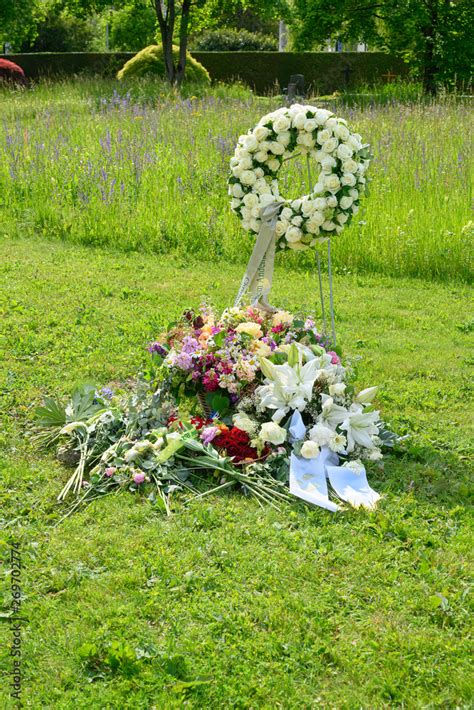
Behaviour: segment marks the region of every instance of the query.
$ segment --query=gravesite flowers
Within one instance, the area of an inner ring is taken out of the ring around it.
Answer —
[[[284,312],[264,313],[250,306],[229,308],[219,315],[206,304],[196,311],[188,310],[148,347],[152,363],[131,391],[89,387],[76,391],[69,406],[49,399],[38,412],[37,441],[69,449],[77,467],[59,496],[62,500],[74,491],[79,497],[72,505],[120,488],[143,492],[169,512],[176,492],[196,497],[221,487],[237,486],[260,501],[275,505],[290,498],[287,487],[290,474],[289,455],[316,462],[325,449],[353,471],[364,470],[363,462],[381,459],[383,444],[391,444],[391,437],[373,404],[377,386],[357,392],[353,384],[354,374],[349,363],[345,363],[318,331],[313,318]],[[292,430],[297,412],[304,426],[296,436]],[[61,426],[52,421],[56,412],[63,411],[64,421]]]

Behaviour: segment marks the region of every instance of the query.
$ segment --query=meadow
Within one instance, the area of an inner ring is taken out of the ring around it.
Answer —
[[[338,107],[373,145],[376,156],[366,211],[334,247],[337,332],[343,349],[356,365],[360,386],[381,382],[379,404],[392,429],[405,438],[384,462],[370,464],[369,481],[384,495],[376,512],[348,511],[338,515],[296,504],[279,513],[236,494],[216,495],[186,506],[177,497],[171,518],[137,495],[125,494],[100,500],[58,524],[64,509],[55,500],[69,473],[53,456],[36,451],[28,436],[34,410],[44,393],[66,395],[77,382],[126,383],[147,361],[146,346],[176,314],[206,298],[219,308],[229,305],[237,289],[250,246],[226,203],[225,184],[228,158],[238,135],[278,102],[274,97],[256,98],[242,87],[218,88],[200,97],[192,86],[182,98],[148,83],[118,93],[114,83],[99,80],[35,86],[30,92],[2,93],[0,152],[1,305],[3,338],[0,452],[1,550],[5,571],[1,578],[0,651],[0,706],[16,708],[10,694],[11,544],[18,544],[22,562],[22,701],[28,708],[469,708],[473,700],[469,648],[473,537],[471,509],[473,316],[469,311],[468,256],[469,222],[468,107],[451,99]],[[319,311],[314,266],[308,256],[304,262],[278,258],[273,300],[290,311]],[[303,177],[295,165],[287,175],[289,191],[300,193]]]
[[[239,134],[254,126],[262,114],[280,105],[281,97],[255,97],[240,86],[227,91],[222,86],[206,95],[176,96],[149,82],[127,87],[117,83],[80,80],[71,84],[46,85],[8,96],[1,104],[0,151],[0,233],[68,241],[93,246],[107,246],[125,251],[137,249],[159,254],[173,253],[244,263],[252,243],[242,235],[240,224],[226,206],[226,183],[229,159]],[[472,274],[472,237],[474,230],[470,208],[472,177],[470,110],[467,100],[448,98],[438,102],[415,101],[345,107],[329,102],[328,107],[342,113],[372,147],[374,159],[371,171],[370,196],[351,229],[334,245],[333,258],[337,269],[408,276],[468,280]],[[308,193],[305,167],[294,160],[281,171],[281,194],[293,197]],[[285,261],[295,268],[312,268],[311,254]]]

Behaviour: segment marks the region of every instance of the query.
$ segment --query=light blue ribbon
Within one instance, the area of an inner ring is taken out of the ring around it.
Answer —
[[[362,506],[373,509],[380,495],[369,486],[365,470],[358,472],[346,467],[339,466],[339,457],[326,446],[323,446],[316,458],[307,459],[292,453],[290,459],[290,493],[304,500],[334,512],[340,509],[338,505],[329,499],[327,480],[338,497],[356,507]],[[294,442],[305,438],[306,428],[299,411],[295,411],[290,422],[289,433],[290,442]]]

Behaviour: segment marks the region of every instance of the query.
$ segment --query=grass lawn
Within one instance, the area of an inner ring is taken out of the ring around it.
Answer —
[[[55,527],[62,510],[54,501],[69,472],[51,458],[37,453],[25,441],[24,430],[42,393],[67,393],[75,382],[91,380],[101,385],[130,378],[145,359],[145,345],[173,315],[207,295],[220,308],[230,303],[242,275],[241,265],[124,252],[31,238],[5,238],[1,246],[2,299],[5,351],[2,367],[3,408],[1,498],[4,529],[3,556],[8,561],[9,536],[21,546],[24,625],[22,639],[23,704],[32,708],[439,708],[471,707],[473,699],[469,663],[468,586],[472,563],[472,539],[468,507],[468,458],[472,416],[469,400],[469,366],[472,362],[472,320],[466,310],[469,288],[459,283],[432,283],[373,274],[335,276],[338,333],[345,352],[358,361],[360,385],[383,384],[379,402],[394,431],[410,436],[383,469],[373,463],[368,477],[384,497],[375,513],[351,511],[335,514],[297,504],[281,512],[264,510],[237,494],[222,494],[185,508],[177,499],[171,519],[137,496],[125,494],[101,499]],[[292,311],[309,310],[316,304],[317,282],[312,272],[283,270],[284,261],[278,261],[273,300]],[[0,707],[14,707],[9,695],[11,632],[2,618]],[[9,563],[5,564],[3,606],[11,605]]]

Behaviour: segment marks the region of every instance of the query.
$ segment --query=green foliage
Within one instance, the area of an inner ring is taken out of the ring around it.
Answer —
[[[272,51],[278,50],[278,43],[275,37],[242,29],[238,30],[228,29],[217,29],[199,35],[191,44],[192,48],[199,51]]]
[[[151,75],[164,78],[166,73],[163,50],[161,45],[151,45],[137,53],[133,58],[129,60],[117,74],[117,78],[121,80],[133,78],[139,78],[144,76]],[[209,84],[211,80],[206,69],[187,52],[186,67],[186,80],[190,82]],[[173,56],[177,62],[179,50],[177,46],[173,46]]]
[[[204,52],[194,51],[193,56],[205,66],[213,81],[230,81],[237,78],[254,89],[260,94],[277,91],[281,92],[288,85],[291,74],[303,73],[305,77],[306,87],[316,95],[324,95],[366,84],[373,85],[384,81],[383,75],[390,72],[402,77],[407,76],[408,68],[401,59],[382,52],[350,53],[307,52],[303,53],[249,52]]]
[[[48,8],[36,25],[34,39],[22,43],[21,51],[30,52],[86,52],[90,47],[94,34],[91,22],[86,19],[76,17],[62,10],[58,6],[54,5]]]
[[[236,494],[214,495],[185,507],[176,497],[170,519],[155,505],[137,495],[108,496],[54,527],[63,513],[54,498],[69,473],[51,457],[38,455],[23,435],[43,390],[67,394],[76,380],[123,384],[148,356],[144,346],[187,306],[197,306],[205,293],[221,308],[232,302],[242,276],[242,265],[133,253],[34,238],[1,241],[0,282],[5,333],[5,357],[0,361],[4,423],[0,432],[0,515],[10,535],[21,544],[23,602],[22,647],[24,663],[23,700],[33,708],[245,708],[406,708],[468,707],[472,704],[469,590],[472,567],[472,522],[466,499],[469,492],[468,458],[471,442],[471,333],[456,327],[469,320],[464,308],[470,293],[466,286],[373,275],[338,274],[334,279],[339,335],[346,351],[359,362],[360,382],[375,381],[385,384],[380,395],[384,416],[400,434],[410,434],[405,445],[386,461],[385,470],[372,466],[369,479],[385,496],[375,513],[351,511],[338,516],[302,505],[278,514]],[[291,310],[310,309],[317,299],[317,275],[293,271],[286,263],[276,267],[273,302]],[[11,667],[8,624],[3,624],[0,664],[7,672]],[[0,684],[0,707],[10,708],[9,683]],[[93,122],[78,97],[77,107],[90,131]],[[82,303],[91,316],[73,326]],[[62,86],[63,102],[72,99]]]
[[[319,46],[329,37],[339,37],[345,40],[363,40],[374,46],[383,48],[404,58],[410,66],[423,80],[425,90],[433,94],[438,83],[451,84],[471,81],[474,60],[474,46],[472,42],[472,27],[474,23],[474,6],[470,0],[458,0],[452,3],[441,0],[404,0],[395,4],[390,0],[383,0],[375,4],[370,0],[345,0],[335,3],[331,0],[295,0],[292,31],[295,48],[301,50]]]
[[[110,15],[110,47],[115,50],[124,51],[138,51],[154,42],[157,29],[157,20],[156,15],[150,3],[145,0],[135,0],[135,1],[117,9]]]

